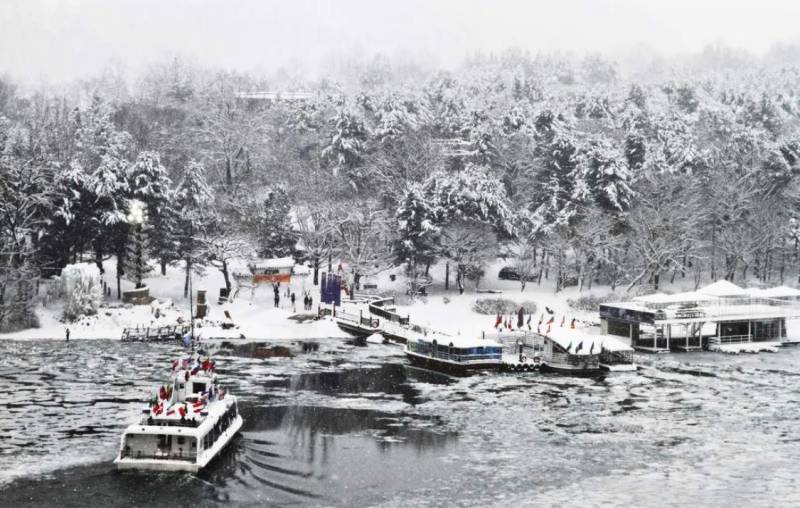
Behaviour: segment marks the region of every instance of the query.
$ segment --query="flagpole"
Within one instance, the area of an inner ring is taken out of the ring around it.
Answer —
[[[187,270],[189,290],[189,299],[190,319],[191,341],[191,346],[194,351],[194,344],[195,340],[194,333],[193,302],[193,291],[192,284],[191,263],[190,261],[191,257],[191,250],[193,231],[193,225],[190,219],[189,230],[190,235],[189,238],[189,242],[190,246],[189,251],[189,255],[187,259]]]

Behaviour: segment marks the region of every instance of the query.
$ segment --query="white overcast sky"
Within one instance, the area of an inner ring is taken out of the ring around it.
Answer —
[[[168,53],[190,57],[198,63],[240,70],[270,70],[293,63],[311,71],[330,54],[375,53],[421,57],[447,65],[476,50],[489,51],[515,46],[535,51],[555,49],[613,52],[643,45],[667,54],[697,51],[710,43],[720,42],[759,53],[779,42],[800,42],[800,0],[390,0],[218,0],[0,0],[0,71],[25,80],[47,79],[57,81],[95,74],[114,59],[132,72]]]

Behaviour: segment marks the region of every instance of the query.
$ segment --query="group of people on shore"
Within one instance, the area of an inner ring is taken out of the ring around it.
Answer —
[[[313,298],[310,291],[303,291],[303,310],[306,311],[312,310],[313,306]],[[281,296],[280,284],[273,284],[274,302],[275,308],[279,308]],[[285,295],[289,298],[293,312],[296,312],[296,294],[290,290],[288,286],[287,287]]]

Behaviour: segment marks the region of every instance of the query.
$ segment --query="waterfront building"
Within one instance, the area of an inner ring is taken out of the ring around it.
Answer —
[[[675,350],[725,349],[751,343],[778,344],[786,341],[786,319],[800,318],[800,291],[785,287],[768,289],[743,289],[727,281],[722,280],[694,291],[675,294],[659,293],[637,297],[628,302],[616,302],[601,304],[599,309],[602,333],[628,337],[635,349],[651,352],[664,352]]]

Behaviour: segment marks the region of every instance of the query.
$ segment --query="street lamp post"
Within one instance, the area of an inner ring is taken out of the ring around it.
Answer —
[[[132,200],[129,207],[128,222],[134,226],[133,245],[130,255],[132,257],[130,265],[135,272],[133,275],[136,289],[141,289],[144,285],[142,281],[144,274],[145,255],[144,250],[143,225],[147,218],[146,209],[146,205],[142,202],[138,200]]]

